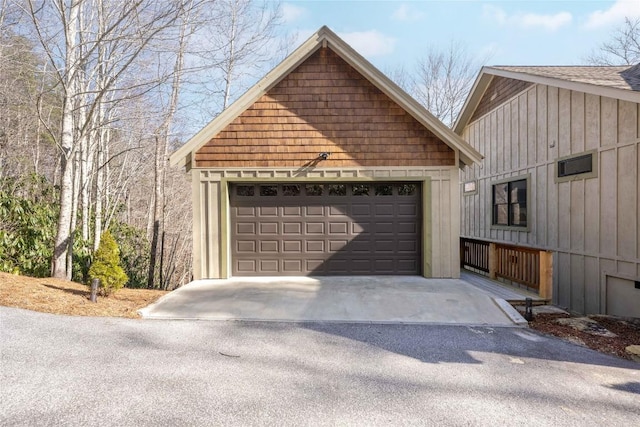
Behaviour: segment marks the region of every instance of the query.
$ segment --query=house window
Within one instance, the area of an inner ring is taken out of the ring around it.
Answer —
[[[588,174],[593,172],[593,153],[590,153],[563,159],[562,159],[557,162],[557,177],[559,178],[584,174]]]
[[[492,185],[492,201],[493,205],[492,220],[492,225],[514,227],[527,227],[527,179],[521,179],[512,181],[499,183]]]

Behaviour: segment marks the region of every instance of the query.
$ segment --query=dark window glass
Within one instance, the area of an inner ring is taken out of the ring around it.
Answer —
[[[568,159],[558,161],[558,177],[562,177],[592,172],[593,168],[592,153],[589,154],[575,157]]]
[[[346,194],[346,185],[342,184],[333,184],[328,186],[328,191],[330,196],[345,196]]]
[[[374,191],[376,196],[388,196],[393,194],[393,186],[391,185],[375,185],[374,187]]]
[[[254,186],[243,185],[240,185],[236,186],[236,195],[245,197],[248,196],[254,196]]]
[[[278,186],[276,185],[261,185],[260,188],[260,196],[265,196],[269,197],[270,196],[277,196],[278,192]]]
[[[352,187],[352,195],[355,196],[368,196],[369,194],[370,188],[368,184],[353,184]]]
[[[527,180],[518,180],[510,182],[492,185],[493,192],[492,197],[493,202],[492,223],[495,225],[499,225],[519,227],[527,227]]]
[[[306,184],[305,187],[305,191],[307,196],[321,196],[323,193],[323,186],[318,184]]]
[[[398,186],[398,195],[403,196],[411,196],[415,195],[417,190],[417,186],[414,184],[403,184]]]
[[[290,184],[292,185],[283,185],[283,195],[286,196],[296,196],[300,195],[301,189],[300,190],[300,185],[294,184]]]

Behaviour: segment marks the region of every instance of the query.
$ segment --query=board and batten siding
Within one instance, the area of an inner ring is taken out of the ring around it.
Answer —
[[[445,167],[395,168],[335,168],[300,170],[295,168],[194,168],[190,170],[194,205],[193,239],[194,243],[193,264],[195,280],[210,278],[230,278],[230,253],[228,205],[228,184],[234,182],[361,182],[416,181],[422,183],[423,234],[422,239],[423,275],[427,277],[459,278],[459,251],[458,247],[460,199],[458,166]]]
[[[461,236],[511,243],[554,251],[554,302],[575,312],[584,313],[607,313],[607,285],[619,279],[631,284],[640,279],[640,104],[536,83],[530,86],[472,122],[464,129],[463,138],[485,156],[484,162],[461,171],[461,182],[477,180],[477,193],[461,197]],[[491,228],[491,184],[498,180],[523,176],[529,177],[528,232]],[[595,153],[597,172],[596,177],[556,182],[556,161],[563,157],[591,151]]]

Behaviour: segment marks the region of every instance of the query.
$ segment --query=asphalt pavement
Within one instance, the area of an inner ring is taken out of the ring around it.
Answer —
[[[393,324],[291,323],[223,321],[142,320],[56,316],[0,306],[0,426],[65,426],[358,425],[385,425],[492,426],[499,425],[578,426],[593,425],[622,426],[640,425],[640,364],[611,357],[523,328]]]

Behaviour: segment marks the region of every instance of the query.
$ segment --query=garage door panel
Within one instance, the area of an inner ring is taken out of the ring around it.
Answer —
[[[371,211],[371,204],[369,203],[365,204],[359,203],[353,203],[351,209],[351,215],[354,217],[363,217],[370,218],[372,214]]]
[[[276,235],[278,234],[279,224],[276,222],[260,222],[259,225],[260,234],[263,235]]]
[[[255,184],[239,191],[234,184],[230,190],[231,249],[232,275],[337,275],[360,274],[420,274],[421,261],[421,207],[419,185],[405,183],[371,184]]]
[[[236,241],[236,248],[238,252],[253,253],[257,252],[256,251],[256,242],[254,241]]]
[[[308,272],[319,271],[324,264],[324,259],[307,259],[306,261],[305,259],[306,265],[306,271]]]
[[[382,203],[375,205],[375,213],[376,217],[393,217],[394,215],[394,204],[388,203]]]
[[[400,233],[404,233],[414,235],[416,235],[418,231],[418,224],[415,222],[401,222],[397,223],[397,232]]]
[[[263,253],[278,253],[279,251],[279,242],[277,241],[267,241],[263,240],[261,241],[260,242],[260,252]]]
[[[269,273],[278,274],[280,270],[279,265],[279,263],[277,259],[260,259],[259,262],[260,268],[260,272],[265,273]]]
[[[414,240],[399,240],[397,246],[398,252],[403,253],[417,253],[418,249],[418,242]]]
[[[348,209],[347,205],[332,205],[334,206],[329,206],[328,213],[329,211],[329,216],[344,216],[348,214]]]
[[[302,216],[302,207],[300,206],[284,206],[283,209],[283,216],[298,216],[298,217]]]
[[[283,252],[290,253],[301,253],[302,251],[302,241],[284,241],[282,247],[283,245]]]
[[[325,223],[323,222],[309,222],[307,223],[306,224],[306,234],[324,235],[325,233]]]
[[[375,252],[379,254],[383,253],[386,254],[393,253],[395,250],[395,241],[393,240],[376,240],[374,244]]]
[[[237,223],[236,226],[236,233],[242,235],[246,234],[247,235],[255,235],[256,231],[256,224],[254,223]]]
[[[417,211],[418,207],[415,203],[407,204],[403,203],[397,205],[397,212],[398,216],[408,216],[413,217],[417,216]]]
[[[255,217],[256,215],[256,208],[252,207],[241,207],[243,206],[236,208],[236,216],[241,217]]]
[[[350,243],[346,240],[330,240],[329,243],[329,252],[339,252],[349,244]]]
[[[263,206],[259,208],[259,215],[262,217],[278,217],[278,207],[276,206]]]
[[[324,211],[324,207],[322,206],[304,206],[303,208],[307,217],[311,217],[316,216],[323,217],[325,216]]]
[[[346,222],[331,222],[329,225],[329,233],[330,235],[343,234],[347,234],[348,232],[348,223]]]
[[[287,273],[299,273],[303,274],[304,273],[303,264],[303,260],[283,260],[283,271]]]
[[[349,250],[355,254],[367,254],[371,253],[374,249],[370,241],[368,240],[363,240],[357,239],[349,242]]]
[[[237,266],[237,270],[242,273],[253,273],[257,271],[256,269],[257,261],[255,260],[237,260],[235,265]]]
[[[325,252],[325,241],[323,240],[306,240],[306,251],[309,253],[321,253]]]
[[[304,225],[300,222],[286,222],[282,224],[282,231],[283,235],[301,235],[302,233],[302,225]]]

